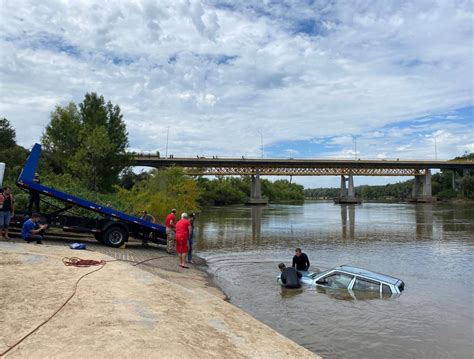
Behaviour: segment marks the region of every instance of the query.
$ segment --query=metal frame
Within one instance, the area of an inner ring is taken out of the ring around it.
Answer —
[[[426,174],[427,169],[393,168],[307,168],[262,167],[209,167],[205,168],[185,168],[184,171],[189,175],[212,175],[217,176],[242,175],[257,175],[284,176],[331,176],[348,175],[371,176],[422,176]]]
[[[175,166],[183,168],[189,175],[213,175],[217,176],[240,175],[254,175],[293,176],[326,176],[349,175],[372,176],[424,176],[429,169],[448,169],[452,170],[467,169],[474,170],[474,161],[470,160],[435,161],[398,160],[342,160],[308,159],[278,159],[232,158],[207,158],[203,157],[191,158],[164,158],[152,155],[134,154],[133,161],[136,166],[148,166],[158,168],[163,168]]]

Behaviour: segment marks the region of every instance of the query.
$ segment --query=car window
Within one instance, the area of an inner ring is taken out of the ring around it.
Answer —
[[[392,294],[392,291],[388,285],[384,284],[382,284],[382,294]]]
[[[369,291],[379,292],[380,290],[380,283],[376,281],[365,279],[358,277],[357,277],[354,284],[352,289],[354,290]]]
[[[353,278],[353,276],[341,273],[336,272],[323,278],[322,280],[318,280],[318,283],[323,284],[331,288],[337,289],[341,289],[348,288],[348,287],[351,282]]]

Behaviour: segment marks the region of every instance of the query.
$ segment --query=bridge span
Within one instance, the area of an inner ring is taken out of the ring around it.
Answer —
[[[263,175],[276,176],[341,176],[341,186],[340,201],[344,203],[357,203],[353,182],[353,176],[415,176],[413,191],[413,200],[425,202],[432,200],[431,191],[431,169],[448,170],[458,171],[474,170],[474,161],[468,160],[434,161],[410,160],[360,160],[322,159],[273,159],[237,158],[219,158],[215,156],[211,158],[201,157],[192,158],[184,157],[161,157],[157,155],[139,154],[133,154],[133,165],[160,168],[176,166],[184,168],[186,173],[190,175],[203,175],[226,176],[234,175],[245,176],[252,176],[251,202],[260,203],[261,193],[259,176]],[[346,181],[349,185],[346,190]]]
[[[137,154],[133,158],[133,163],[138,166],[145,166],[158,168],[175,166],[184,168],[189,175],[214,175],[218,176],[235,175],[256,175],[289,176],[323,176],[346,175],[377,176],[424,176],[429,169],[449,169],[453,170],[468,169],[474,169],[474,161],[427,161],[405,160],[347,160],[313,159],[275,159],[231,158],[207,158],[203,157],[195,158],[170,157],[165,158],[153,155]]]

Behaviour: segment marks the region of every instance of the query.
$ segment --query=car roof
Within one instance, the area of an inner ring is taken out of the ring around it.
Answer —
[[[383,274],[360,268],[348,265],[342,265],[336,268],[347,272],[353,274],[357,275],[357,274],[378,280],[394,285],[399,281],[401,280],[384,274]]]

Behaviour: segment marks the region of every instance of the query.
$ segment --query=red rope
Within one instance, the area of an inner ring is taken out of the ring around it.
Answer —
[[[101,265],[105,265],[107,261],[103,260],[98,261],[100,260],[83,259],[76,257],[64,257],[62,260],[65,266],[86,267]]]
[[[121,261],[132,262],[134,261],[121,260],[117,259],[108,261],[104,260],[95,260],[83,259],[76,257],[65,257],[61,260],[65,266],[83,267],[98,266],[100,265],[100,267],[82,275],[75,283],[73,292],[59,308],[48,318],[28,333],[7,349],[0,353],[0,357],[5,355],[44,325],[48,322],[58,313],[59,313],[74,296],[76,293],[79,282],[85,277],[89,275],[102,269],[107,262]],[[158,256],[160,257],[150,258],[139,262],[135,262],[134,266],[141,264],[145,262],[169,256]]]

